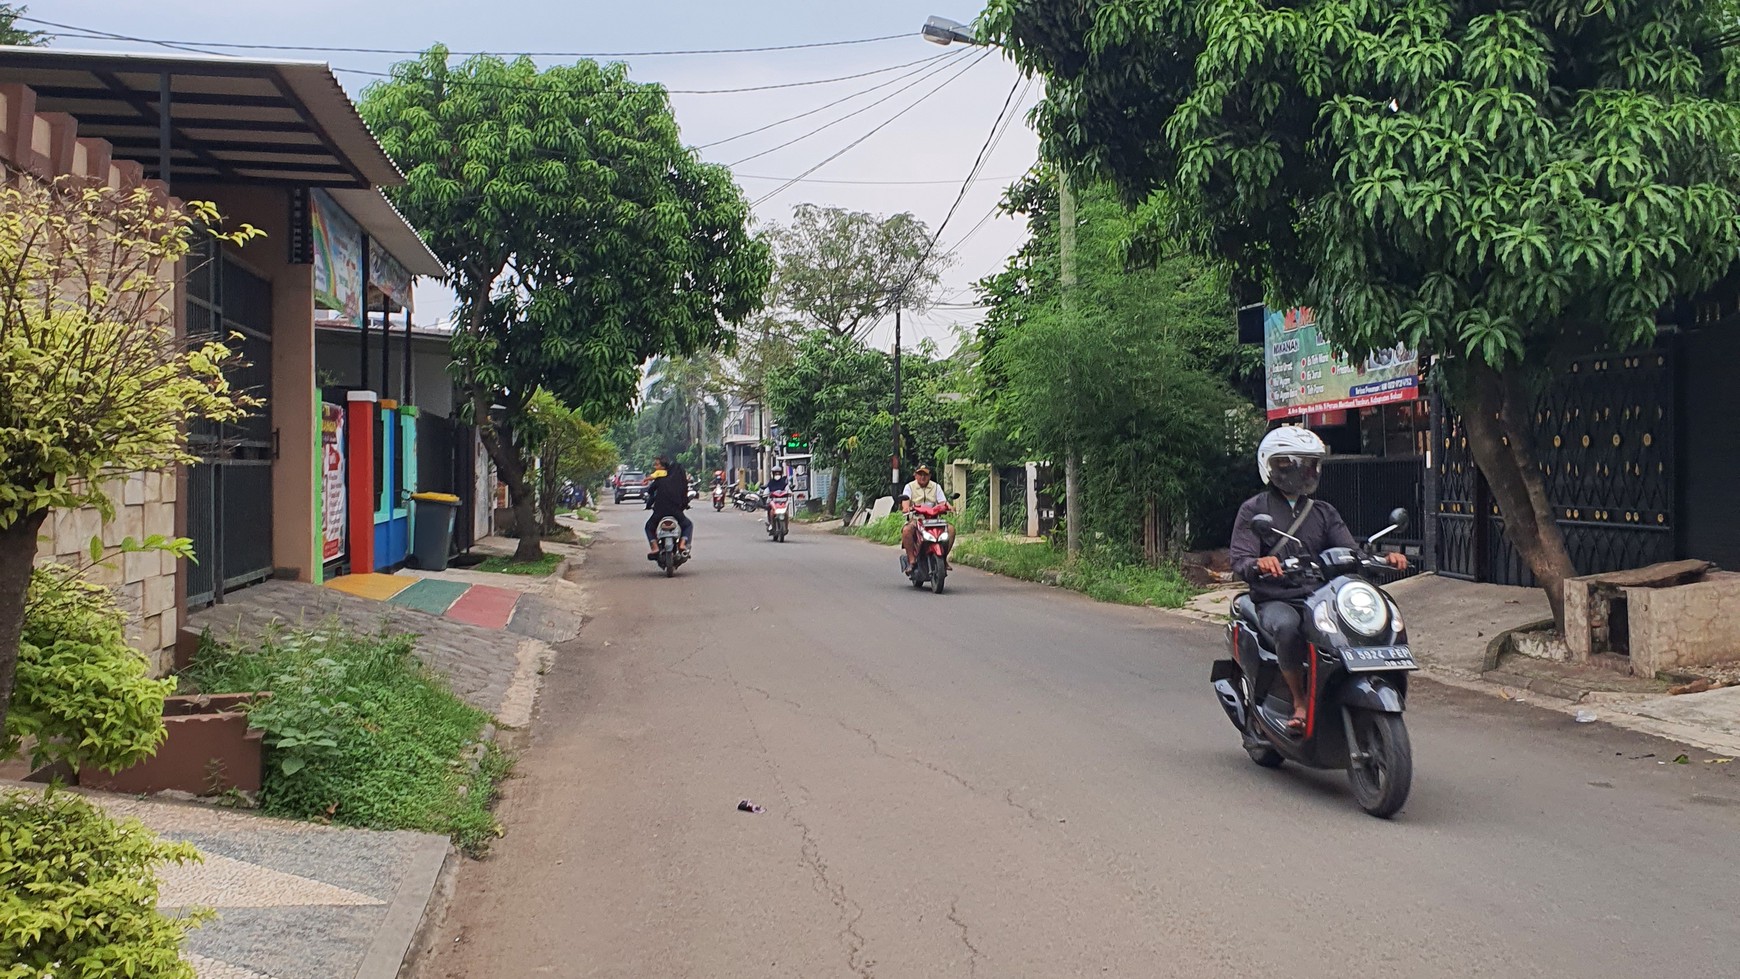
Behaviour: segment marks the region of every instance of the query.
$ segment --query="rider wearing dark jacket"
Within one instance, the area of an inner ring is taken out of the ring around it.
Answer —
[[[664,475],[655,478],[649,486],[650,506],[651,513],[646,524],[646,533],[649,545],[649,556],[657,556],[656,527],[663,517],[674,517],[680,525],[682,535],[681,544],[684,549],[689,548],[693,533],[693,524],[685,512],[689,506],[688,488],[689,484],[686,472],[680,464],[674,463],[667,464],[661,457],[657,468],[666,470]]]

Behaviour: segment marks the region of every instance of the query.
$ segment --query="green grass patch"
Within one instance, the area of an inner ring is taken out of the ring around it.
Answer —
[[[585,508],[579,508],[567,514],[569,517],[587,522],[596,522],[599,518],[597,511]]]
[[[1086,551],[1072,567],[1063,552],[1047,542],[1030,542],[1006,535],[974,534],[959,538],[951,554],[951,561],[1019,579],[1053,584],[1086,594],[1097,600],[1121,604],[1175,608],[1181,607],[1197,592],[1176,567],[1169,565],[1155,566],[1122,560],[1103,552]]]
[[[901,531],[905,521],[903,515],[896,512],[863,526],[847,529],[846,533],[887,545],[899,545],[901,538]]]
[[[464,703],[441,677],[424,667],[413,655],[414,636],[402,635],[360,635],[335,628],[268,636],[256,649],[234,650],[206,640],[182,679],[205,694],[270,690],[273,696],[250,709],[251,723],[264,731],[269,758],[259,805],[267,814],[380,829],[405,829],[446,834],[469,853],[480,854],[501,830],[491,810],[498,783],[511,768],[511,760],[492,743],[479,740],[488,715]]]
[[[491,556],[480,563],[472,570],[516,575],[535,576],[549,575],[555,571],[557,564],[564,558],[560,553],[547,553],[535,562],[515,563],[510,556]]]

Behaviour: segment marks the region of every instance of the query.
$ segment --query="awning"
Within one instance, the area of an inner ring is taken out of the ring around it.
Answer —
[[[105,139],[114,146],[114,157],[142,163],[148,177],[158,178],[163,126],[159,108],[165,79],[168,83],[170,164],[175,179],[237,183],[289,184],[359,189],[403,184],[404,177],[387,156],[326,63],[302,61],[270,61],[171,54],[79,51],[48,48],[0,46],[0,83],[25,84],[36,92],[38,112],[63,112],[78,119],[80,135]]]

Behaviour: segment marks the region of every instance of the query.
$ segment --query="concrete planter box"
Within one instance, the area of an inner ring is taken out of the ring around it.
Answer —
[[[164,721],[168,736],[152,758],[112,774],[98,770],[80,771],[80,785],[97,789],[130,794],[144,794],[172,790],[199,796],[216,795],[232,790],[248,793],[259,792],[263,771],[262,731],[249,727],[244,707],[270,693],[245,693],[220,695],[173,696],[165,700]]]

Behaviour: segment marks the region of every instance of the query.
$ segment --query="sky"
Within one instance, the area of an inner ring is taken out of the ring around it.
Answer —
[[[485,4],[433,0],[30,0],[28,16],[91,30],[183,44],[251,43],[415,50],[440,41],[456,51],[613,53],[757,47],[904,35],[870,43],[759,53],[619,57],[635,80],[660,82],[669,89],[684,139],[710,161],[729,164],[751,202],[780,190],[753,208],[758,222],[784,222],[795,205],[806,202],[885,214],[911,211],[934,230],[953,206],[1007,98],[1016,96],[1019,113],[960,201],[937,246],[955,258],[943,275],[944,298],[972,303],[971,282],[1001,267],[1025,235],[1020,221],[992,213],[1004,186],[1033,165],[1038,144],[1025,119],[1040,92],[995,50],[935,46],[916,33],[932,13],[967,22],[979,12],[974,0],[957,9],[936,6],[945,0],[810,0],[642,0],[632,3],[600,3],[595,0],[494,0]],[[381,71],[409,55],[303,50],[249,51],[211,49],[256,57],[327,61],[354,99],[373,78],[357,71]],[[950,348],[953,326],[976,322],[974,310],[938,310],[905,317],[903,347],[929,337]],[[418,288],[418,321],[445,319],[452,295],[428,282]],[[148,43],[63,36],[54,46],[86,50],[164,50]],[[838,105],[742,138],[707,146],[862,92]],[[686,91],[781,86],[751,93],[677,94]],[[891,342],[892,325],[882,324],[871,339],[884,348]],[[791,85],[869,72],[876,74],[823,84]],[[786,179],[818,166],[803,181],[779,190]],[[572,62],[575,57],[548,57],[541,64]],[[817,127],[863,109],[807,137]]]

